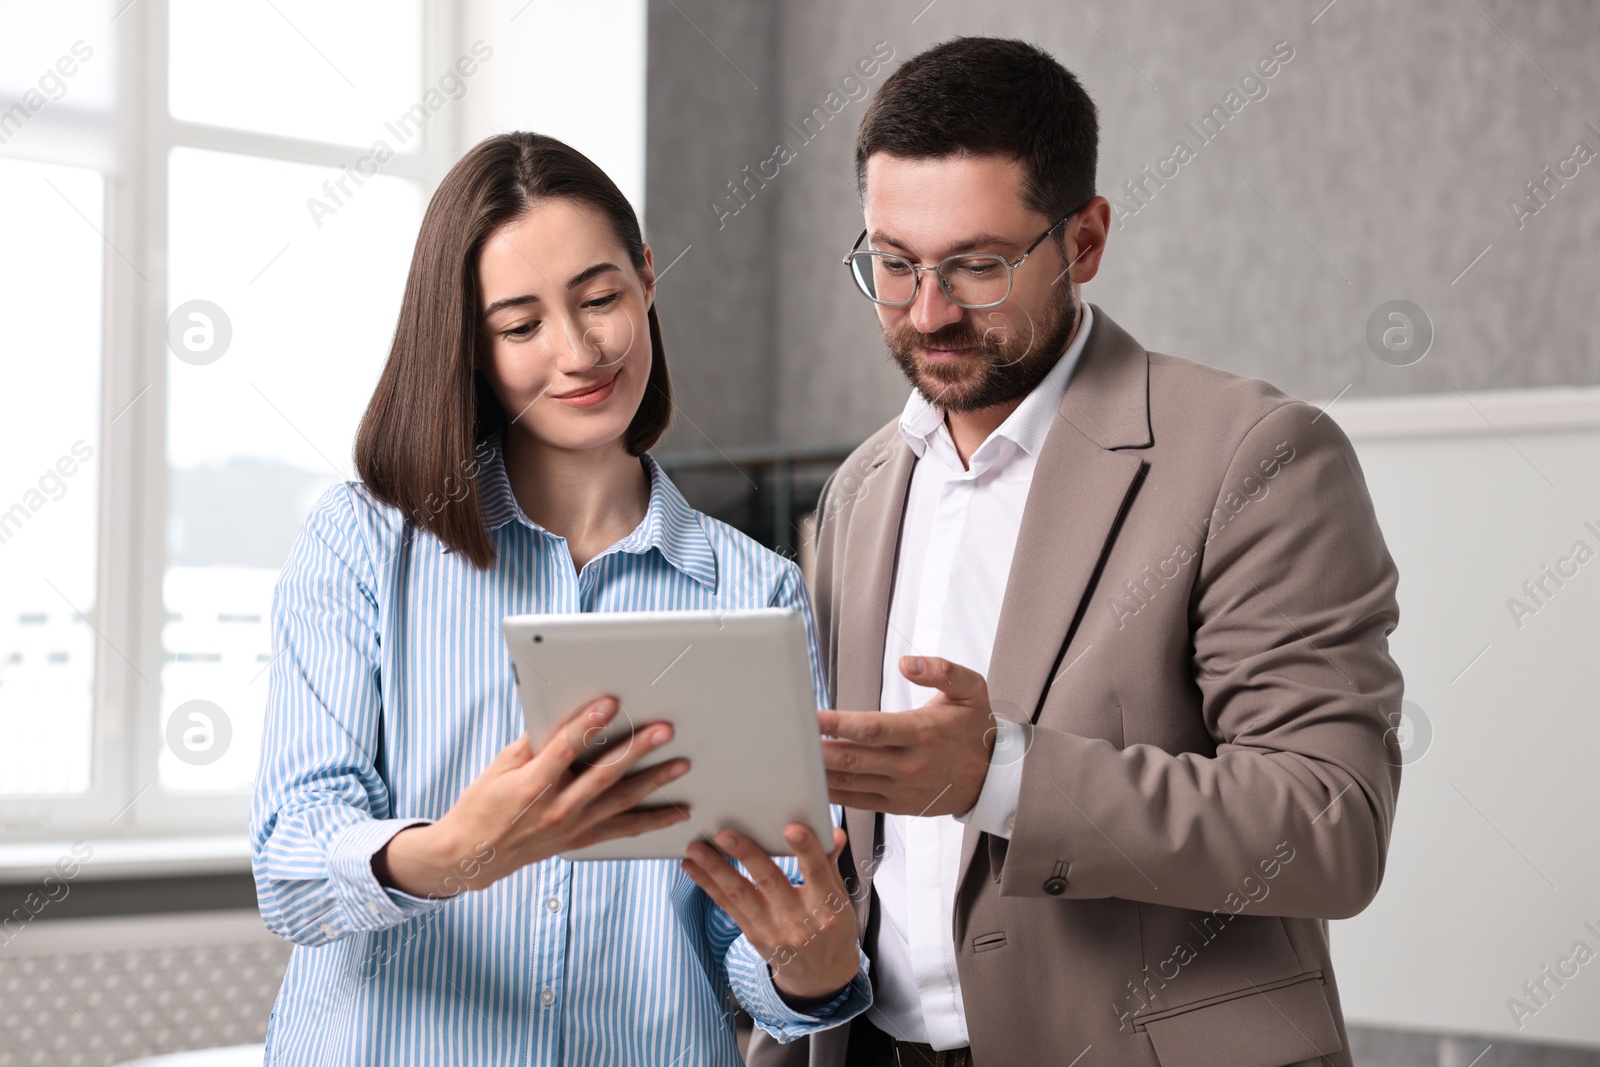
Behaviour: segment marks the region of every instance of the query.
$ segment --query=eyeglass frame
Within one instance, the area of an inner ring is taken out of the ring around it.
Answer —
[[[1014,273],[1052,232],[1089,205],[1092,199],[1060,218],[1048,228],[1013,262],[998,253],[964,252],[945,257],[935,265],[920,267],[903,255],[859,248],[869,233],[865,227],[842,262],[849,267],[858,291],[876,304],[891,307],[905,307],[914,303],[920,288],[920,273],[926,271],[933,271],[939,279],[941,292],[955,305],[967,310],[980,310],[999,306],[1008,300],[1013,287]],[[983,304],[971,305],[960,302],[951,295],[949,285],[939,269],[952,260],[971,256],[985,256],[997,259],[1008,267],[1006,293],[999,300]],[[881,300],[866,292],[852,261],[858,253],[899,259],[908,264],[913,273],[912,293],[906,301],[894,302]]]

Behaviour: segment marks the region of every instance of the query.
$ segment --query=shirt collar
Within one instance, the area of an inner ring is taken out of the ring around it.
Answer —
[[[717,585],[717,557],[697,511],[689,504],[652,456],[646,453],[641,458],[650,479],[650,495],[645,518],[633,532],[606,551],[644,554],[655,548],[669,564],[712,590]],[[497,430],[480,446],[479,455],[484,457],[477,476],[485,527],[492,531],[514,520],[549,538],[556,535],[526,517],[515,499],[504,464],[503,446],[504,430]]]
[[[999,439],[1011,441],[1030,455],[1036,456],[1058,411],[1076,364],[1085,346],[1093,320],[1092,306],[1086,301],[1081,301],[1081,321],[1072,342],[1054,366],[972,456],[975,461],[981,452],[987,460],[997,448]],[[937,436],[948,437],[943,410],[927,401],[919,390],[913,389],[902,412],[899,427],[901,435],[920,459]]]

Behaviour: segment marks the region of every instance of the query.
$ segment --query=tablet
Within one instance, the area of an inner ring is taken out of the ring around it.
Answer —
[[[681,756],[691,760],[691,771],[657,791],[645,804],[687,806],[690,820],[640,835],[603,842],[561,855],[568,860],[683,858],[689,844],[727,828],[744,834],[773,856],[794,854],[781,833],[791,821],[808,825],[828,851],[832,848],[831,823],[806,630],[801,614],[793,609],[757,609],[738,611],[603,612],[508,616],[501,623],[531,744],[537,750],[554,737],[561,723],[591,699],[610,694],[618,698],[620,711],[612,725],[593,739],[585,755],[596,759],[624,743],[633,726],[663,720],[674,725],[674,737],[638,769]]]

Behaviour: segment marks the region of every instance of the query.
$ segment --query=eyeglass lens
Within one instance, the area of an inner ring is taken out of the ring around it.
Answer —
[[[993,304],[1006,298],[1009,287],[1009,265],[999,256],[983,254],[955,256],[940,265],[938,273],[946,293],[958,304],[969,305]],[[858,284],[869,298],[889,304],[902,304],[910,301],[916,284],[913,264],[901,257],[882,253],[860,252],[851,261]]]

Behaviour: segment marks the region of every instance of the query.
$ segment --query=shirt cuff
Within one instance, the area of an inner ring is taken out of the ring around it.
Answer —
[[[741,1004],[757,1024],[781,1043],[787,1043],[809,1034],[841,1024],[864,1012],[872,1004],[872,990],[868,976],[870,963],[858,943],[858,972],[849,984],[831,1001],[812,1015],[801,1014],[784,1002],[773,982],[768,962],[742,934],[730,947],[726,959],[730,983]]]
[[[1021,791],[1023,759],[1031,741],[1031,729],[1029,725],[996,716],[996,735],[988,771],[978,799],[970,811],[954,816],[957,821],[1008,840],[1011,836]]]
[[[449,898],[428,898],[418,897],[379,883],[372,867],[372,857],[394,836],[407,827],[427,823],[428,819],[366,819],[347,826],[332,839],[328,855],[330,881],[349,929],[340,933],[383,930],[399,924],[418,914],[436,909],[446,904]]]

